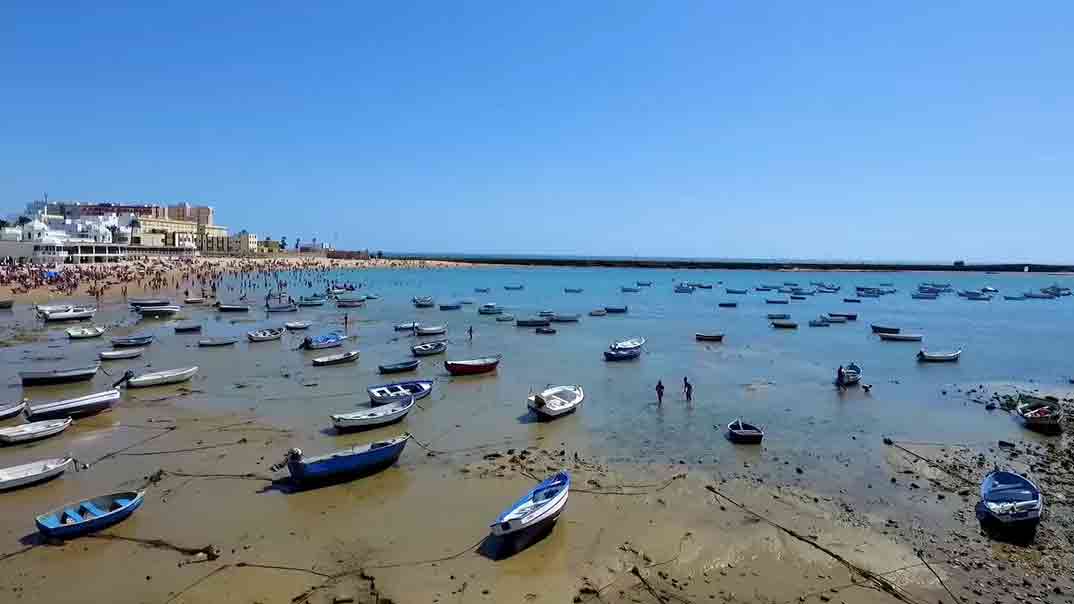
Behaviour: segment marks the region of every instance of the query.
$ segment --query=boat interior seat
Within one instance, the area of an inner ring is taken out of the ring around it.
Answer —
[[[119,509],[128,505],[131,503],[131,500],[123,498],[118,498],[113,503],[113,511]]]
[[[62,514],[63,519],[70,522],[63,522],[66,523],[78,523],[84,520],[82,516],[78,513],[77,509],[73,508],[63,510],[65,511]]]
[[[108,513],[101,509],[92,502],[87,502],[82,504],[82,508],[88,512],[93,516],[102,516]]]

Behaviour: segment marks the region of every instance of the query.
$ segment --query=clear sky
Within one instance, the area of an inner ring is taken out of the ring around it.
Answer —
[[[13,211],[47,191],[52,198],[121,201],[186,201],[215,205],[219,222],[266,236],[325,240],[345,249],[659,256],[1074,261],[1074,2],[831,2],[248,2],[117,3],[13,2],[0,6],[0,206]]]

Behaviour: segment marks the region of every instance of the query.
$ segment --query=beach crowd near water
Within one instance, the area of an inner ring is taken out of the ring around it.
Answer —
[[[1007,424],[989,441],[943,443],[878,436],[890,427],[861,425],[900,386],[878,358],[868,365],[874,392],[831,386],[835,365],[818,368],[824,386],[799,387],[786,375],[799,367],[767,344],[792,338],[852,342],[848,329],[776,334],[760,321],[764,303],[747,297],[732,317],[757,310],[758,332],[734,331],[725,343],[698,343],[672,314],[693,303],[705,321],[716,309],[699,294],[646,301],[640,292],[620,324],[647,330],[649,351],[635,364],[603,363],[585,332],[618,329],[609,317],[568,324],[557,338],[572,350],[457,308],[454,314],[419,314],[408,299],[432,291],[474,293],[476,287],[544,279],[558,285],[538,301],[537,287],[486,294],[529,311],[564,303],[570,273],[520,269],[507,278],[487,268],[439,281],[464,264],[415,260],[340,260],[290,257],[133,260],[113,265],[3,268],[0,279],[20,304],[98,300],[102,323],[119,336],[156,329],[153,369],[198,362],[202,373],[188,386],[156,388],[150,395],[130,394],[112,411],[76,421],[70,440],[0,448],[0,467],[75,452],[82,468],[39,488],[0,493],[0,567],[12,579],[0,588],[0,601],[411,603],[415,602],[846,602],[971,603],[1072,602],[1074,545],[1071,425],[1059,436],[1014,438]],[[395,360],[417,337],[392,331],[392,324],[416,317],[451,322],[450,350],[469,356],[504,349],[504,368],[484,378],[452,378],[428,360],[422,370],[436,388],[402,427],[416,439],[393,468],[350,483],[306,491],[289,492],[272,466],[294,450],[316,453],[367,443],[373,436],[325,433],[326,417],[377,380],[376,362]],[[289,340],[213,352],[196,350],[166,323],[134,318],[125,301],[145,296],[181,302],[188,297],[252,306],[251,318],[224,318],[207,304],[183,309],[206,329],[242,333],[264,320],[253,314],[274,291],[322,293],[336,284],[380,295],[360,310],[304,309],[303,314],[327,329],[351,321],[363,353],[357,365],[317,372]],[[1000,465],[1031,473],[1048,499],[1048,514],[1032,544],[996,540],[978,528],[973,509],[982,475]],[[555,531],[510,555],[485,550],[481,537],[502,508],[557,470],[571,471],[571,498]],[[43,542],[28,535],[27,520],[66,501],[122,488],[149,492],[144,507],[124,524],[77,542]],[[523,415],[525,388],[564,373],[579,379],[591,401],[574,416],[540,424]],[[705,412],[731,389],[741,394],[746,414],[768,407],[766,442],[751,448],[721,442],[726,416],[714,432]],[[22,322],[35,338],[4,345],[9,367],[56,362],[54,354],[76,354],[59,330],[26,321],[18,308],[9,323]],[[998,381],[944,385],[947,418],[1003,411],[1012,391]],[[761,361],[764,383],[739,376],[717,386],[711,376],[767,354],[782,361]],[[630,440],[626,454],[609,455],[606,441]],[[839,426],[823,439],[804,435],[832,422]],[[657,285],[671,295],[671,273],[657,273]],[[1057,399],[1068,405],[1071,391],[1049,383]],[[599,269],[572,285],[592,287]],[[935,433],[935,415],[917,420]],[[89,584],[63,579],[73,575],[95,577]],[[805,399],[822,400],[816,412]]]

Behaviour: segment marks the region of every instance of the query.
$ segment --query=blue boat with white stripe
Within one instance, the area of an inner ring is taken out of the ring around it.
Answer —
[[[66,505],[56,510],[37,516],[36,521],[37,528],[44,536],[59,539],[69,539],[92,533],[114,525],[126,519],[140,507],[144,499],[144,492],[120,492]]]
[[[339,332],[333,332],[316,336],[307,336],[304,340],[302,345],[305,349],[314,350],[338,347],[347,339],[345,335]]]
[[[400,456],[407,442],[410,438],[410,434],[403,434],[394,438],[375,442],[314,457],[305,457],[300,449],[292,449],[286,454],[285,464],[289,471],[292,479],[297,483],[302,484],[348,480],[369,474],[392,465]]]
[[[565,507],[569,495],[570,477],[566,471],[559,471],[542,482],[502,513],[490,527],[493,535],[499,537],[514,534],[524,530],[542,526],[555,521]]]

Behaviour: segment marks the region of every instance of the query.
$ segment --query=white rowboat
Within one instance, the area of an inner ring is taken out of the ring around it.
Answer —
[[[285,322],[285,328],[289,330],[303,330],[307,329],[312,325],[312,321],[304,320],[299,321]]]
[[[527,407],[540,416],[550,419],[573,412],[580,406],[584,398],[584,392],[582,387],[578,385],[567,385],[550,387],[539,393],[529,396],[527,400]]]
[[[423,336],[442,335],[446,333],[447,329],[447,325],[427,326],[419,326],[414,330],[418,336]]]
[[[354,350],[327,356],[314,358],[312,362],[314,366],[326,366],[346,363],[356,361],[359,357],[359,350]]]
[[[7,490],[26,486],[48,480],[61,474],[69,468],[74,461],[71,457],[40,460],[6,468],[0,468],[0,490]]]
[[[885,341],[908,342],[921,342],[924,336],[920,334],[908,334],[898,333],[894,334],[884,333],[878,333],[880,339]]]
[[[131,388],[147,387],[179,383],[190,380],[200,369],[196,366],[181,368],[147,373],[134,377],[127,381],[127,386]]]
[[[33,441],[55,435],[67,429],[73,421],[70,417],[64,419],[33,422],[13,427],[0,429],[0,443],[10,444]]]
[[[101,351],[97,354],[101,360],[114,360],[136,358],[142,355],[145,349],[143,348],[126,348],[124,349]]]
[[[341,431],[375,427],[386,425],[402,420],[416,404],[415,398],[411,397],[403,401],[398,401],[364,410],[349,413],[330,415],[334,428]]]
[[[19,414],[24,410],[26,405],[25,402],[13,403],[15,404],[0,405],[0,420],[9,418]]]
[[[633,337],[615,342],[608,347],[612,350],[622,351],[631,350],[640,348],[645,344],[646,340],[644,337]]]
[[[276,340],[280,339],[285,332],[285,328],[270,328],[268,329],[264,329],[252,331],[247,333],[248,339],[252,342],[260,342]]]
[[[931,353],[921,349],[917,356],[918,360],[922,362],[957,362],[959,359],[962,351],[960,350],[948,353]]]
[[[70,339],[86,339],[99,337],[106,331],[105,328],[98,326],[91,326],[87,327],[74,327],[66,329],[66,333]]]
[[[38,420],[59,419],[91,415],[109,408],[120,398],[120,391],[112,389],[75,398],[28,406],[25,413],[31,421]]]

